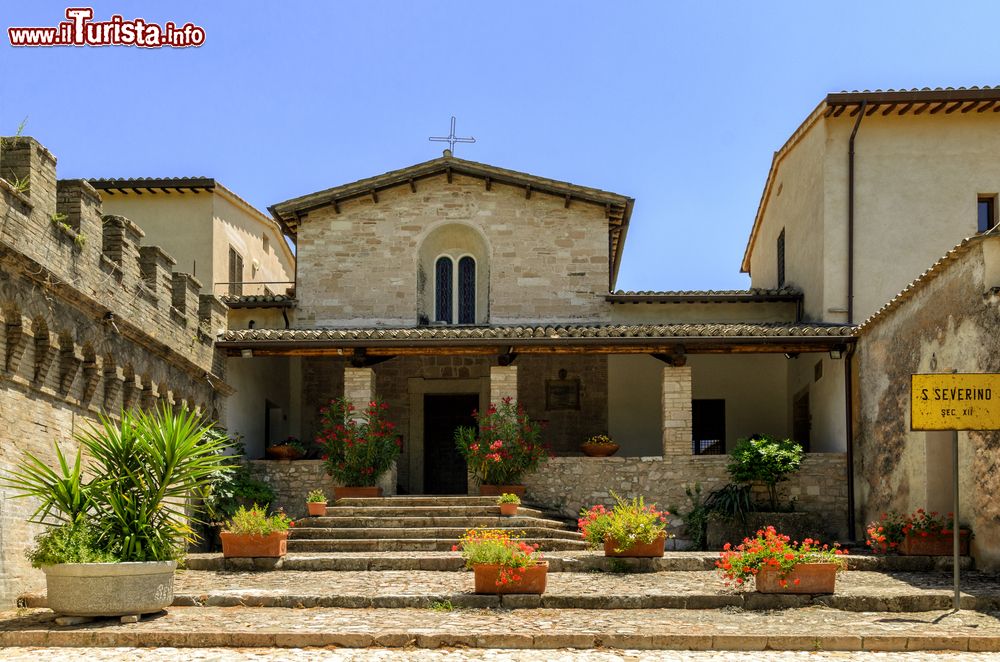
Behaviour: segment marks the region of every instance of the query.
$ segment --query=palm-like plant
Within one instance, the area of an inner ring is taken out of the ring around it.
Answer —
[[[33,455],[26,453],[13,474],[5,480],[6,486],[15,490],[18,497],[35,497],[40,503],[31,520],[48,525],[73,523],[82,519],[88,521],[95,532],[95,545],[123,561],[161,561],[177,558],[184,543],[193,541],[195,536],[190,526],[189,499],[207,486],[214,473],[227,468],[230,460],[223,454],[225,444],[218,435],[205,434],[212,428],[190,412],[175,413],[165,406],[155,412],[124,412],[118,421],[102,416],[98,424],[76,437],[81,447],[71,464],[56,444],[57,469],[53,469]],[[90,459],[86,472],[81,468],[83,453]]]

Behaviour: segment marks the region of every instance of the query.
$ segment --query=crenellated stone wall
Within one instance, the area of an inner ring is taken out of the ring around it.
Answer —
[[[155,247],[140,246],[143,231],[125,217],[103,216],[99,196],[85,180],[56,180],[55,156],[32,138],[5,138],[0,149],[0,421],[0,472],[11,472],[26,450],[47,461],[54,460],[53,443],[58,441],[65,452],[76,453],[73,437],[105,411],[113,416],[123,408],[184,407],[215,418],[224,410],[223,397],[230,392],[223,380],[224,358],[213,346],[214,334],[225,326],[226,307],[218,298],[200,294],[201,284],[189,274],[171,272],[174,259]],[[18,593],[41,586],[45,577],[28,565],[23,554],[42,527],[27,522],[37,506],[29,499],[12,499],[10,490],[0,490],[0,604],[12,604]]]
[[[576,517],[582,509],[600,503],[606,505],[614,504],[609,490],[625,498],[644,496],[648,502],[670,510],[674,515],[671,519],[672,532],[682,539],[684,535],[679,515],[690,508],[684,487],[700,484],[703,496],[729,482],[726,466],[730,460],[728,456],[613,457],[606,458],[574,457],[553,457],[535,474],[525,477],[527,501],[557,510],[567,516]],[[829,539],[847,539],[847,467],[845,454],[807,454],[799,471],[788,481],[779,484],[779,495],[783,503],[795,499],[795,510],[817,514],[826,525],[825,535]],[[766,490],[761,490],[754,494],[757,501],[766,500]]]

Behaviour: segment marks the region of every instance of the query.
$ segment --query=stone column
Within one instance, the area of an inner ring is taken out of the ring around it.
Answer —
[[[510,397],[515,403],[517,400],[517,366],[491,366],[490,371],[490,402],[498,405],[506,397]]]
[[[692,375],[690,366],[675,367],[669,366],[663,368],[662,399],[662,443],[664,456],[691,456],[692,431]]]
[[[357,420],[361,418],[361,414],[375,398],[375,376],[372,368],[357,368],[348,366],[344,368],[344,397],[355,406],[355,411],[352,416]],[[392,495],[396,494],[397,469],[395,461],[390,469],[383,474],[378,481],[378,486],[382,488],[383,495]]]

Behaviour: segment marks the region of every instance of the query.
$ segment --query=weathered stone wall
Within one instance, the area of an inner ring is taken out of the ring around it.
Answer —
[[[581,509],[600,503],[611,506],[610,489],[626,499],[642,496],[677,515],[689,508],[684,486],[701,485],[703,495],[729,482],[726,466],[729,461],[728,456],[714,456],[684,457],[667,457],[621,458],[556,457],[549,460],[537,473],[526,478],[527,500],[553,508],[568,516],[576,516]],[[819,515],[826,526],[825,536],[829,539],[845,539],[847,534],[846,454],[807,454],[799,471],[788,481],[779,484],[779,496],[783,503],[794,498],[796,510]],[[682,523],[679,517],[671,517],[673,533],[683,538]],[[757,501],[764,501],[767,493],[760,491],[754,495]]]
[[[331,504],[334,499],[334,482],[326,473],[321,460],[272,461],[266,460],[256,460],[247,463],[251,476],[269,484],[276,491],[276,501],[271,504],[273,509],[282,508],[290,517],[297,518],[305,516],[307,511],[305,503],[307,494],[314,489],[322,489]]]
[[[591,355],[526,356],[519,356],[515,364],[518,368],[518,402],[523,405],[531,418],[547,422],[543,431],[543,439],[555,455],[577,455],[581,444],[590,436],[608,433],[608,364],[606,355]],[[546,381],[560,379],[561,371],[565,371],[566,380],[579,380],[580,409],[547,409],[546,404]]]
[[[551,322],[605,318],[610,308],[603,298],[609,287],[608,227],[604,207],[575,201],[567,208],[564,198],[535,192],[527,200],[524,189],[495,183],[487,191],[481,179],[455,175],[450,183],[444,174],[416,182],[415,194],[407,184],[378,192],[378,202],[367,196],[339,203],[339,212],[330,206],[309,213],[299,228],[297,247],[298,273],[296,327],[386,324],[412,326],[430,310],[419,310],[419,290],[432,287],[433,274],[421,273],[417,260],[423,241],[434,231],[449,224],[470,228],[483,238],[489,253],[486,264],[477,264],[481,277],[488,273],[488,317],[477,315],[478,321],[496,324],[543,320]]]
[[[995,288],[1000,287],[1000,237],[974,241],[932,272],[932,276],[891,309],[863,328],[856,353],[857,399],[855,434],[855,465],[859,528],[888,510],[911,511],[923,507],[944,512],[951,511],[951,467],[950,434],[946,432],[915,432],[910,430],[910,375],[914,373],[943,372],[1000,373],[1000,299]],[[1000,432],[960,433],[960,457],[961,523],[973,526],[972,550],[979,567],[991,570],[1000,569],[1000,466]]]
[[[104,411],[114,414],[123,408],[160,406],[186,407],[214,416],[223,409],[223,357],[212,346],[215,331],[225,326],[225,306],[216,298],[199,294],[200,283],[190,276],[169,271],[174,260],[154,247],[140,246],[141,230],[122,217],[102,217],[100,200],[84,180],[56,181],[55,157],[33,139],[6,139],[0,157],[0,214],[0,421],[0,472],[11,472],[26,450],[47,461],[54,461],[53,442],[59,441],[67,452],[75,453],[74,435]],[[10,490],[0,490],[0,604],[12,604],[17,594],[44,584],[42,572],[30,569],[23,554],[41,527],[26,523],[37,505],[27,499],[12,499]],[[10,183],[13,178],[29,182],[23,191]]]

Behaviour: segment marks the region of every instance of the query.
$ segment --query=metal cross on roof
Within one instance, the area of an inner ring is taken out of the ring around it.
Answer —
[[[454,115],[451,118],[450,134],[446,137],[429,137],[429,141],[448,142],[449,144],[449,150],[454,153],[454,147],[456,143],[475,143],[476,141],[474,137],[456,137],[455,133],[456,127],[456,119]]]

